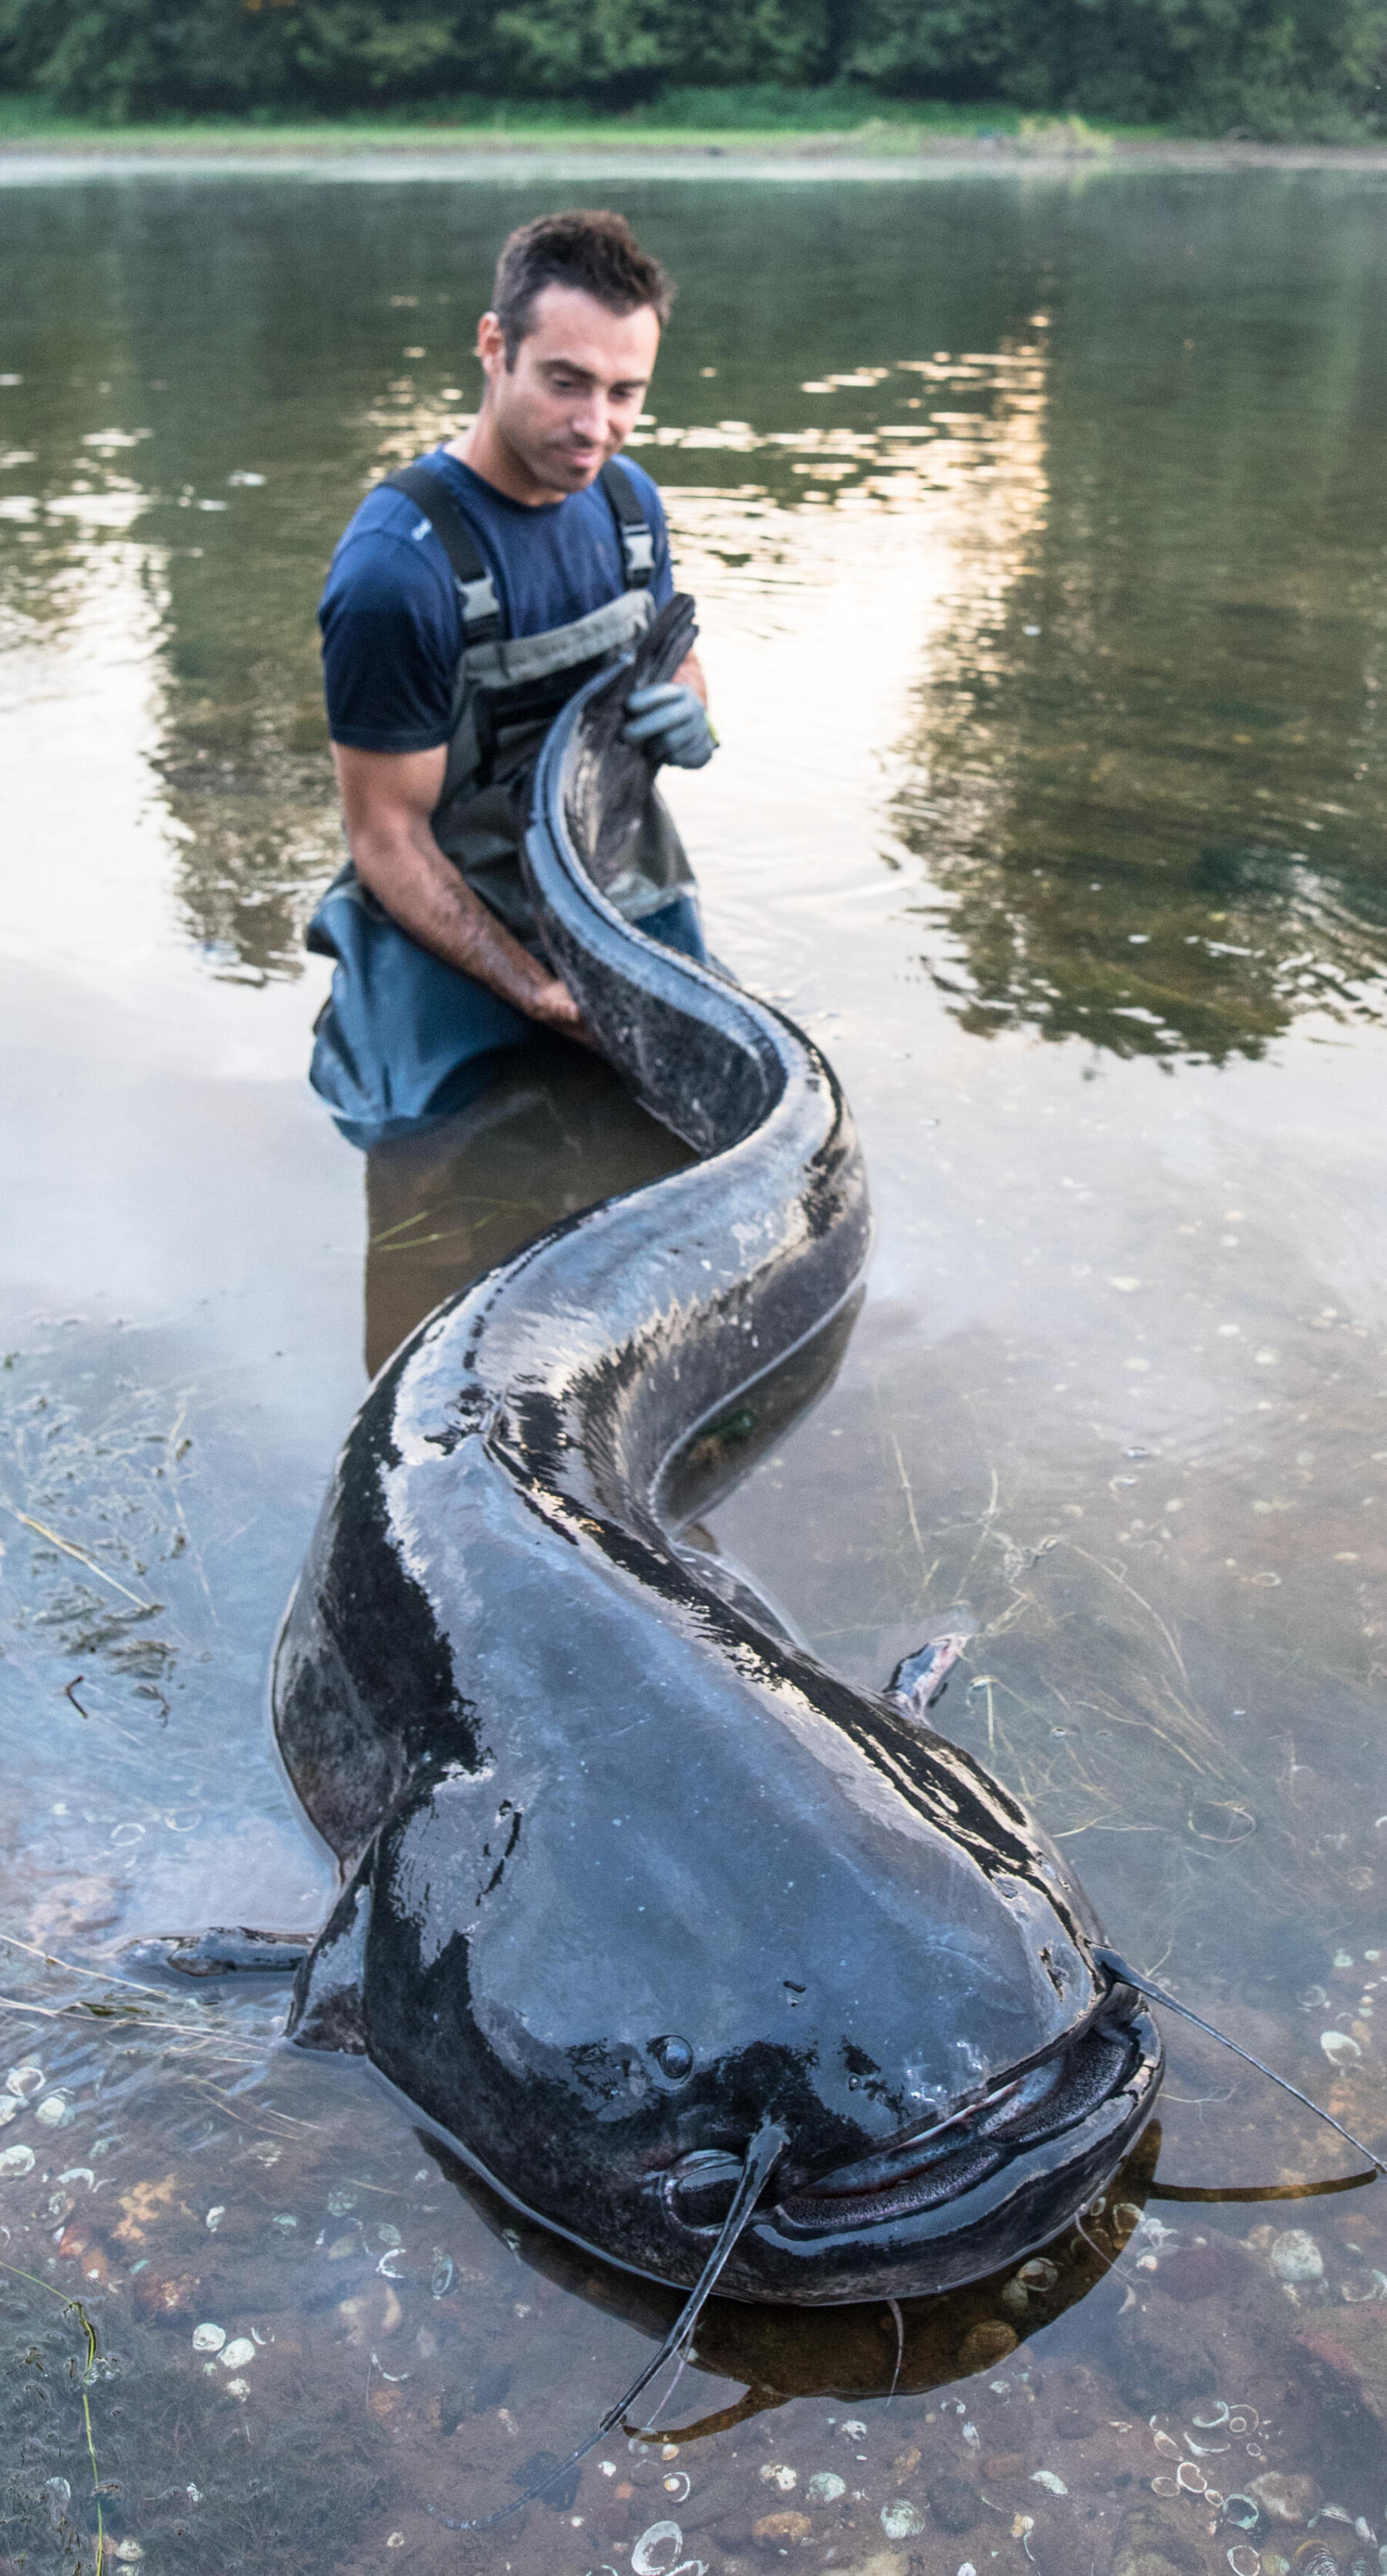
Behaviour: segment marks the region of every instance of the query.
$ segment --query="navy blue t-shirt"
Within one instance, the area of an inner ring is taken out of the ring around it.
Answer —
[[[463,641],[460,601],[444,548],[415,503],[398,490],[378,487],[359,507],[336,548],[319,611],[329,728],[334,741],[364,750],[401,753],[437,748],[449,739],[454,684]],[[620,595],[628,586],[615,515],[599,484],[536,507],[514,502],[440,447],[423,460],[445,474],[494,580],[507,636],[517,639],[566,625]],[[667,531],[657,487],[641,467],[623,457],[620,467],[633,481],[654,537],[653,600],[663,606],[673,591]]]

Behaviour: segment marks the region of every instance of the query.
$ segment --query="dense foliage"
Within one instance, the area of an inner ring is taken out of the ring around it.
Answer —
[[[769,122],[788,112],[787,93],[832,91],[849,121],[881,99],[999,100],[1030,111],[1060,110],[1123,122],[1170,120],[1207,131],[1346,134],[1387,123],[1387,0],[0,0],[0,86],[42,94],[61,106],[118,117],[173,111],[329,111],[371,105],[534,98],[621,109],[686,90],[723,91],[761,83]]]

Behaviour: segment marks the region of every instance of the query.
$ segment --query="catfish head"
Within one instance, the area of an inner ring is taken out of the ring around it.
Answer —
[[[301,1974],[290,2030],[298,2045],[362,2051],[461,2158],[517,2208],[614,2263],[673,2284],[696,2283],[735,2196],[752,2140],[775,2123],[785,2146],[719,2284],[734,2296],[815,2304],[921,2294],[975,2279],[1043,2243],[1103,2186],[1151,2112],[1161,2072],[1160,2041],[1139,1997],[1095,1963],[1099,1929],[1064,1862],[1005,1791],[922,1721],[939,1676],[936,1650],[921,1659],[913,1694],[861,1693],[789,1649],[758,1669],[703,1664],[677,1741],[635,1717],[536,1751],[533,1727],[490,1730],[503,1751],[415,1775],[374,1840]]]

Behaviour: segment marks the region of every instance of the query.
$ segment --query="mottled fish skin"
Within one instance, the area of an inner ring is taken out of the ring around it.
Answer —
[[[1098,1922],[1058,1853],[1009,1794],[924,1720],[935,1668],[908,1704],[835,1677],[672,1530],[736,1475],[830,1375],[854,1313],[871,1239],[867,1183],[851,1116],[830,1066],[783,1015],[628,927],[604,899],[649,773],[618,737],[623,694],[687,639],[667,611],[622,685],[594,682],[558,718],[541,759],[526,867],[554,961],[636,1095],[700,1152],[700,1162],[560,1225],[437,1310],[384,1369],[348,1436],[280,1642],[273,1691],[278,1740],[299,1798],[344,1867],[345,1891],[299,1978],[289,2029],[299,2045],[362,2053],[511,2202],[614,2261],[678,2284],[697,2279],[750,2137],[770,2118],[791,2136],[780,2167],[720,2286],[737,2296],[821,2303],[917,2293],[976,2277],[1046,2240],[1106,2181],[1153,2107],[1162,2061],[1150,2015],[1094,1963]]]

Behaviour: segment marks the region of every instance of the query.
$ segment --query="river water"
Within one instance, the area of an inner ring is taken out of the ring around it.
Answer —
[[[716,2306],[648,2441],[622,2429],[546,2500],[486,2536],[453,2534],[575,2443],[639,2366],[673,2304],[514,2222],[355,2070],[275,2049],[282,1990],[175,1993],[118,1984],[122,1941],[204,1923],[314,1924],[333,1883],[274,1764],[265,1709],[268,1651],[338,1443],[373,1367],[435,1300],[556,1214],[664,1168],[674,1150],[599,1069],[535,1060],[453,1125],[362,1164],[312,1100],[303,1071],[324,980],[301,926],[339,855],[311,616],[331,542],[364,486],[466,416],[470,333],[500,236],[573,183],[525,175],[371,177],[102,173],[5,188],[0,404],[0,683],[6,776],[0,1636],[5,1794],[0,2074],[0,2569],[91,2570],[111,2566],[345,2576],[396,2566],[567,2576],[834,2569],[862,2576],[1210,2571],[1377,2570],[1387,2531],[1387,2229],[1381,2187],[1264,2203],[1179,2196],[1361,2172],[1353,2153],[1231,2058],[1173,2024],[1160,2138],[1038,2269],[951,2300],[806,2317]],[[1065,1841],[1119,1946],[1381,2146],[1387,2101],[1373,2002],[1387,1991],[1387,1210],[1380,1178],[1387,1077],[1387,342],[1387,189],[1373,173],[1123,175],[605,182],[682,284],[638,452],[661,480],[725,740],[709,771],[672,781],[717,952],[828,1048],[862,1125],[880,1226],[868,1300],[837,1384],[713,1521],[829,1661],[873,1684],[956,1603],[980,1632],[937,1715]]]

